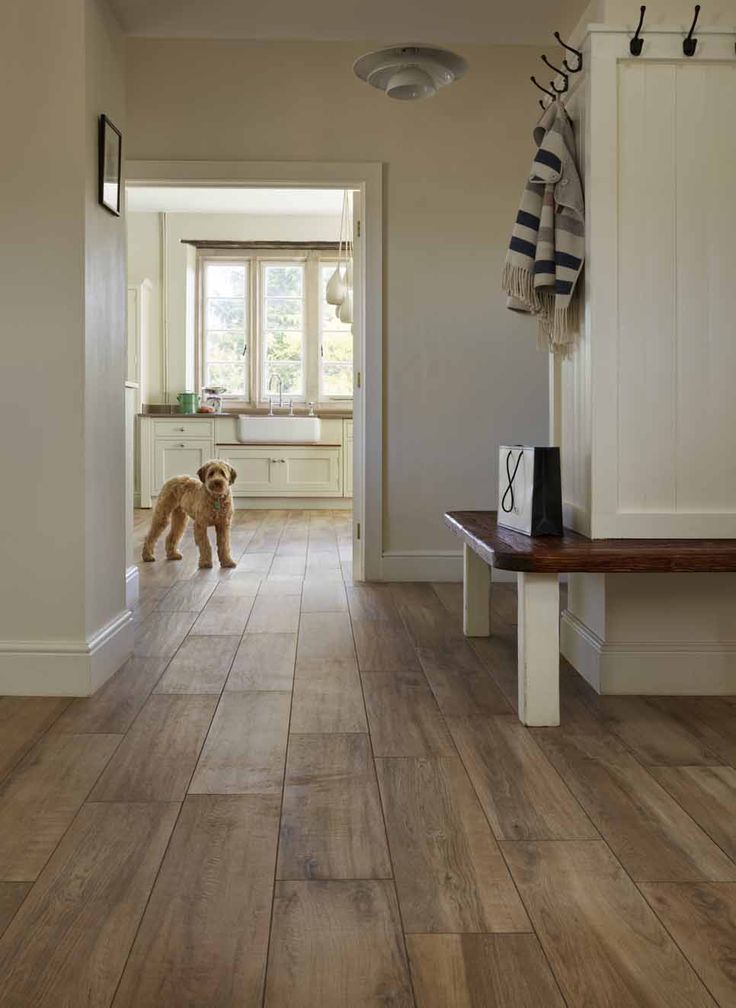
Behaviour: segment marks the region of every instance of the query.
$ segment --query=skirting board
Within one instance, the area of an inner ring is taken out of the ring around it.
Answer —
[[[125,663],[133,649],[133,627],[131,613],[126,609],[86,641],[0,641],[0,695],[29,696],[90,696]]]
[[[125,583],[126,587],[125,591],[126,607],[129,609],[135,605],[139,596],[139,571],[137,566],[131,566],[127,568],[125,576]]]
[[[353,505],[353,498],[337,497],[303,498],[261,498],[233,497],[234,510],[351,510]],[[138,509],[151,509],[158,498],[152,496],[147,503],[142,505],[140,495],[136,503],[134,500],[134,507]]]
[[[598,693],[626,695],[736,695],[736,641],[720,642],[700,641],[606,642],[572,614],[564,611],[561,618],[560,645],[562,654]]]
[[[381,572],[383,581],[392,582],[463,582],[463,557],[461,552],[417,552],[385,552],[382,556]],[[500,571],[492,569],[492,581],[516,583],[515,572]]]

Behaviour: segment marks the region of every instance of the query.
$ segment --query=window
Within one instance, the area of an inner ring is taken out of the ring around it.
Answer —
[[[199,343],[199,384],[226,387],[225,396],[233,402],[267,403],[279,393],[279,378],[284,401],[323,402],[352,399],[353,379],[353,344],[352,325],[338,321],[335,307],[325,301],[325,287],[337,264],[335,253],[326,255],[316,250],[295,249],[268,255],[208,252],[201,254],[198,263],[201,304]]]
[[[305,264],[297,262],[272,263],[261,264],[263,299],[261,319],[261,341],[263,365],[263,390],[268,393],[280,388],[284,395],[305,398],[305,296]]]
[[[351,398],[353,378],[353,346],[352,325],[339,321],[335,306],[328,304],[325,298],[326,285],[335,268],[336,263],[320,263],[320,399],[335,397]]]
[[[248,262],[207,261],[204,268],[203,293],[202,386],[224,386],[230,395],[248,399],[248,353],[247,313],[249,266]]]

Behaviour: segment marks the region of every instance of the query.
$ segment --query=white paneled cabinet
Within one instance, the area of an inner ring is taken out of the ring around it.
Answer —
[[[175,476],[186,475],[195,476],[198,470],[213,454],[211,442],[207,439],[199,438],[190,438],[182,440],[158,438],[154,442],[153,461],[153,479],[151,492],[156,495],[166,481]]]
[[[299,445],[282,445],[278,446],[222,446],[220,456],[231,463],[238,473],[233,489],[234,496],[305,497],[340,496],[342,492],[340,474],[341,450],[339,446]]]
[[[343,423],[343,493],[345,497],[353,497],[353,420],[345,420]]]

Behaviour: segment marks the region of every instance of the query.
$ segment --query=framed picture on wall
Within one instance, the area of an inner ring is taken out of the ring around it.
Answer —
[[[99,203],[112,213],[119,216],[121,208],[121,175],[122,153],[122,134],[104,113],[99,120]]]

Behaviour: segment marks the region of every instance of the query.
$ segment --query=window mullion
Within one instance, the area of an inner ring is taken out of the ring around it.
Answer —
[[[305,401],[319,402],[320,397],[320,382],[319,378],[321,333],[320,332],[320,268],[318,255],[312,251],[308,257],[306,266],[305,287]]]

